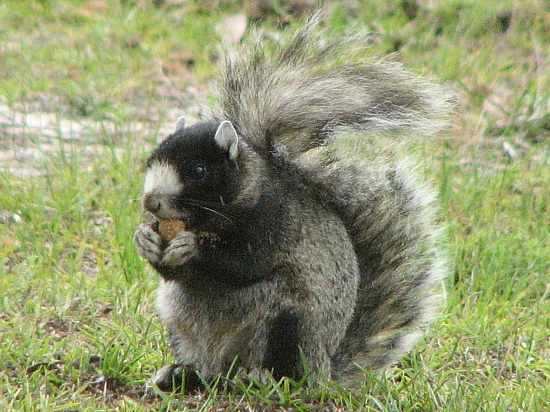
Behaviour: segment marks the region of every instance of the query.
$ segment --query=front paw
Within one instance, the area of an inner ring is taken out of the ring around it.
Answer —
[[[187,231],[181,231],[171,240],[165,250],[162,258],[160,264],[164,266],[176,266],[185,264],[197,254],[197,237],[193,232]]]
[[[161,237],[151,224],[141,224],[136,231],[134,236],[134,240],[138,253],[152,264],[158,264],[161,260],[163,256],[163,242]]]

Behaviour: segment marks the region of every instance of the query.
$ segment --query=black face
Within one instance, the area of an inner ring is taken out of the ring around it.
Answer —
[[[170,164],[176,169],[183,188],[182,192],[177,201],[179,207],[189,210],[193,210],[193,205],[198,206],[197,210],[206,210],[204,207],[219,211],[233,200],[237,193],[240,173],[235,162],[229,159],[229,154],[219,146],[214,139],[215,134],[219,124],[214,122],[202,122],[186,128],[171,135],[155,149],[148,161],[147,166],[157,162]]]

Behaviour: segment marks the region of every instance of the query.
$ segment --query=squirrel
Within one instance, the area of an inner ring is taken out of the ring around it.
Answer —
[[[138,251],[161,276],[157,304],[160,319],[167,328],[177,363],[163,367],[151,380],[163,390],[182,383],[189,391],[216,377],[243,373],[249,376],[300,379],[329,378],[353,387],[368,370],[381,370],[409,352],[434,312],[441,293],[438,288],[448,268],[437,204],[432,189],[417,175],[415,163],[394,148],[407,139],[433,136],[448,124],[454,100],[446,89],[407,71],[397,62],[358,62],[349,51],[357,39],[329,39],[313,22],[298,30],[290,42],[271,51],[261,40],[226,56],[217,90],[218,103],[207,119],[189,126],[180,118],[174,132],[153,151],[146,164],[142,207],[154,218],[138,227],[134,239]],[[182,229],[171,239],[160,234],[159,222],[175,219],[183,222]]]

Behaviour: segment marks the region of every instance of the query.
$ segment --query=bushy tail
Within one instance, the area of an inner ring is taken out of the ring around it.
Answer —
[[[259,43],[227,58],[218,92],[220,106],[214,119],[231,121],[245,141],[259,150],[283,157],[290,162],[313,198],[338,215],[353,241],[361,276],[353,319],[337,351],[332,355],[333,377],[346,381],[359,371],[357,365],[369,369],[377,369],[389,364],[410,349],[420,330],[429,318],[437,295],[433,288],[446,273],[445,257],[439,246],[440,229],[437,220],[437,211],[431,191],[418,180],[412,164],[389,151],[381,152],[372,136],[388,136],[400,139],[433,135],[447,125],[453,105],[452,95],[440,87],[404,70],[399,64],[383,62],[363,63],[358,53],[362,50],[359,38],[334,40],[319,31],[314,20],[297,34],[289,45],[270,53]],[[332,141],[348,136],[363,144],[353,145],[353,150],[345,144],[324,146]]]
[[[442,88],[418,76],[404,70],[400,64],[387,62],[362,63],[359,54],[364,49],[359,38],[329,39],[326,33],[320,33],[315,19],[295,35],[289,45],[269,53],[259,40],[253,47],[244,48],[228,55],[218,88],[219,108],[215,116],[219,120],[230,120],[248,143],[260,149],[284,153],[294,157],[313,147],[325,144],[334,131],[343,127],[361,130],[368,134],[402,137],[427,136],[433,135],[446,126],[453,105],[451,95]]]

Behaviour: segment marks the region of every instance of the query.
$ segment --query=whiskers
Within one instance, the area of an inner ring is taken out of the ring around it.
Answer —
[[[235,223],[231,218],[220,212],[216,210],[211,207],[212,202],[208,202],[194,199],[187,199],[181,203],[185,206],[195,207],[213,214],[217,216],[222,218],[231,224]],[[222,204],[223,206],[223,201]]]
[[[173,217],[178,217],[181,215],[194,215],[189,209],[198,209],[207,212],[220,218],[231,225],[235,225],[235,221],[225,214],[217,210],[216,207],[224,207],[226,205],[221,197],[219,203],[211,201],[206,201],[197,199],[185,198],[187,199],[175,198],[169,203],[170,215]],[[142,208],[141,213],[142,219],[146,222],[154,221],[160,217]],[[132,199],[133,202],[139,202],[143,204],[143,200],[144,196],[139,196],[141,197]]]

